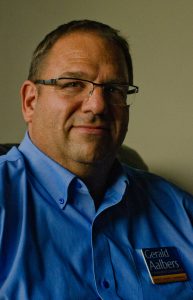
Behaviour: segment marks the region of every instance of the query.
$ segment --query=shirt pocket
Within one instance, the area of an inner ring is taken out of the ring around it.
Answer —
[[[142,288],[143,298],[145,300],[169,300],[173,299],[171,297],[176,300],[188,300],[193,299],[193,290],[189,279],[186,281],[169,283],[155,284],[152,281],[144,260],[141,250],[142,249],[135,249],[137,250],[133,250],[133,255],[137,270],[138,270],[139,277],[141,284]]]

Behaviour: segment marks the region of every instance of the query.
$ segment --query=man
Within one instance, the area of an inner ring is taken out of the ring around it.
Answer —
[[[167,299],[171,298],[183,300],[193,298],[192,226],[193,210],[192,197],[159,177],[121,165],[116,158],[117,152],[123,141],[128,127],[130,97],[137,92],[137,87],[133,85],[132,65],[127,42],[121,37],[117,31],[104,24],[94,21],[82,20],[62,25],[46,36],[34,52],[28,79],[21,89],[23,115],[29,129],[19,149],[14,148],[0,160],[0,205],[1,209],[0,222],[0,299],[18,300],[73,299],[126,299],[130,300],[143,299]]]

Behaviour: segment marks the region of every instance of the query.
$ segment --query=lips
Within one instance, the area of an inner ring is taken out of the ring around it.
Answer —
[[[101,125],[75,125],[77,126],[73,126],[73,128],[81,133],[97,135],[103,135],[109,133],[110,130],[109,127]]]

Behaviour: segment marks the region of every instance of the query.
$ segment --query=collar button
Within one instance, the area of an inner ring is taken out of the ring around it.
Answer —
[[[62,198],[60,198],[59,201],[60,204],[64,204],[64,199]]]

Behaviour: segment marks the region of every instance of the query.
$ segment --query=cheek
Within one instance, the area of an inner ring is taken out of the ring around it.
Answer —
[[[72,115],[72,110],[68,107],[70,106],[60,99],[52,98],[47,97],[46,99],[41,99],[35,113],[34,119],[41,125],[41,129],[43,127],[44,129],[63,130],[66,125],[66,124],[70,118],[71,113]]]
[[[128,129],[129,115],[129,109],[127,108],[125,108],[124,111],[117,111],[114,117],[115,119],[116,127],[116,131],[117,135],[121,138],[124,138]]]

